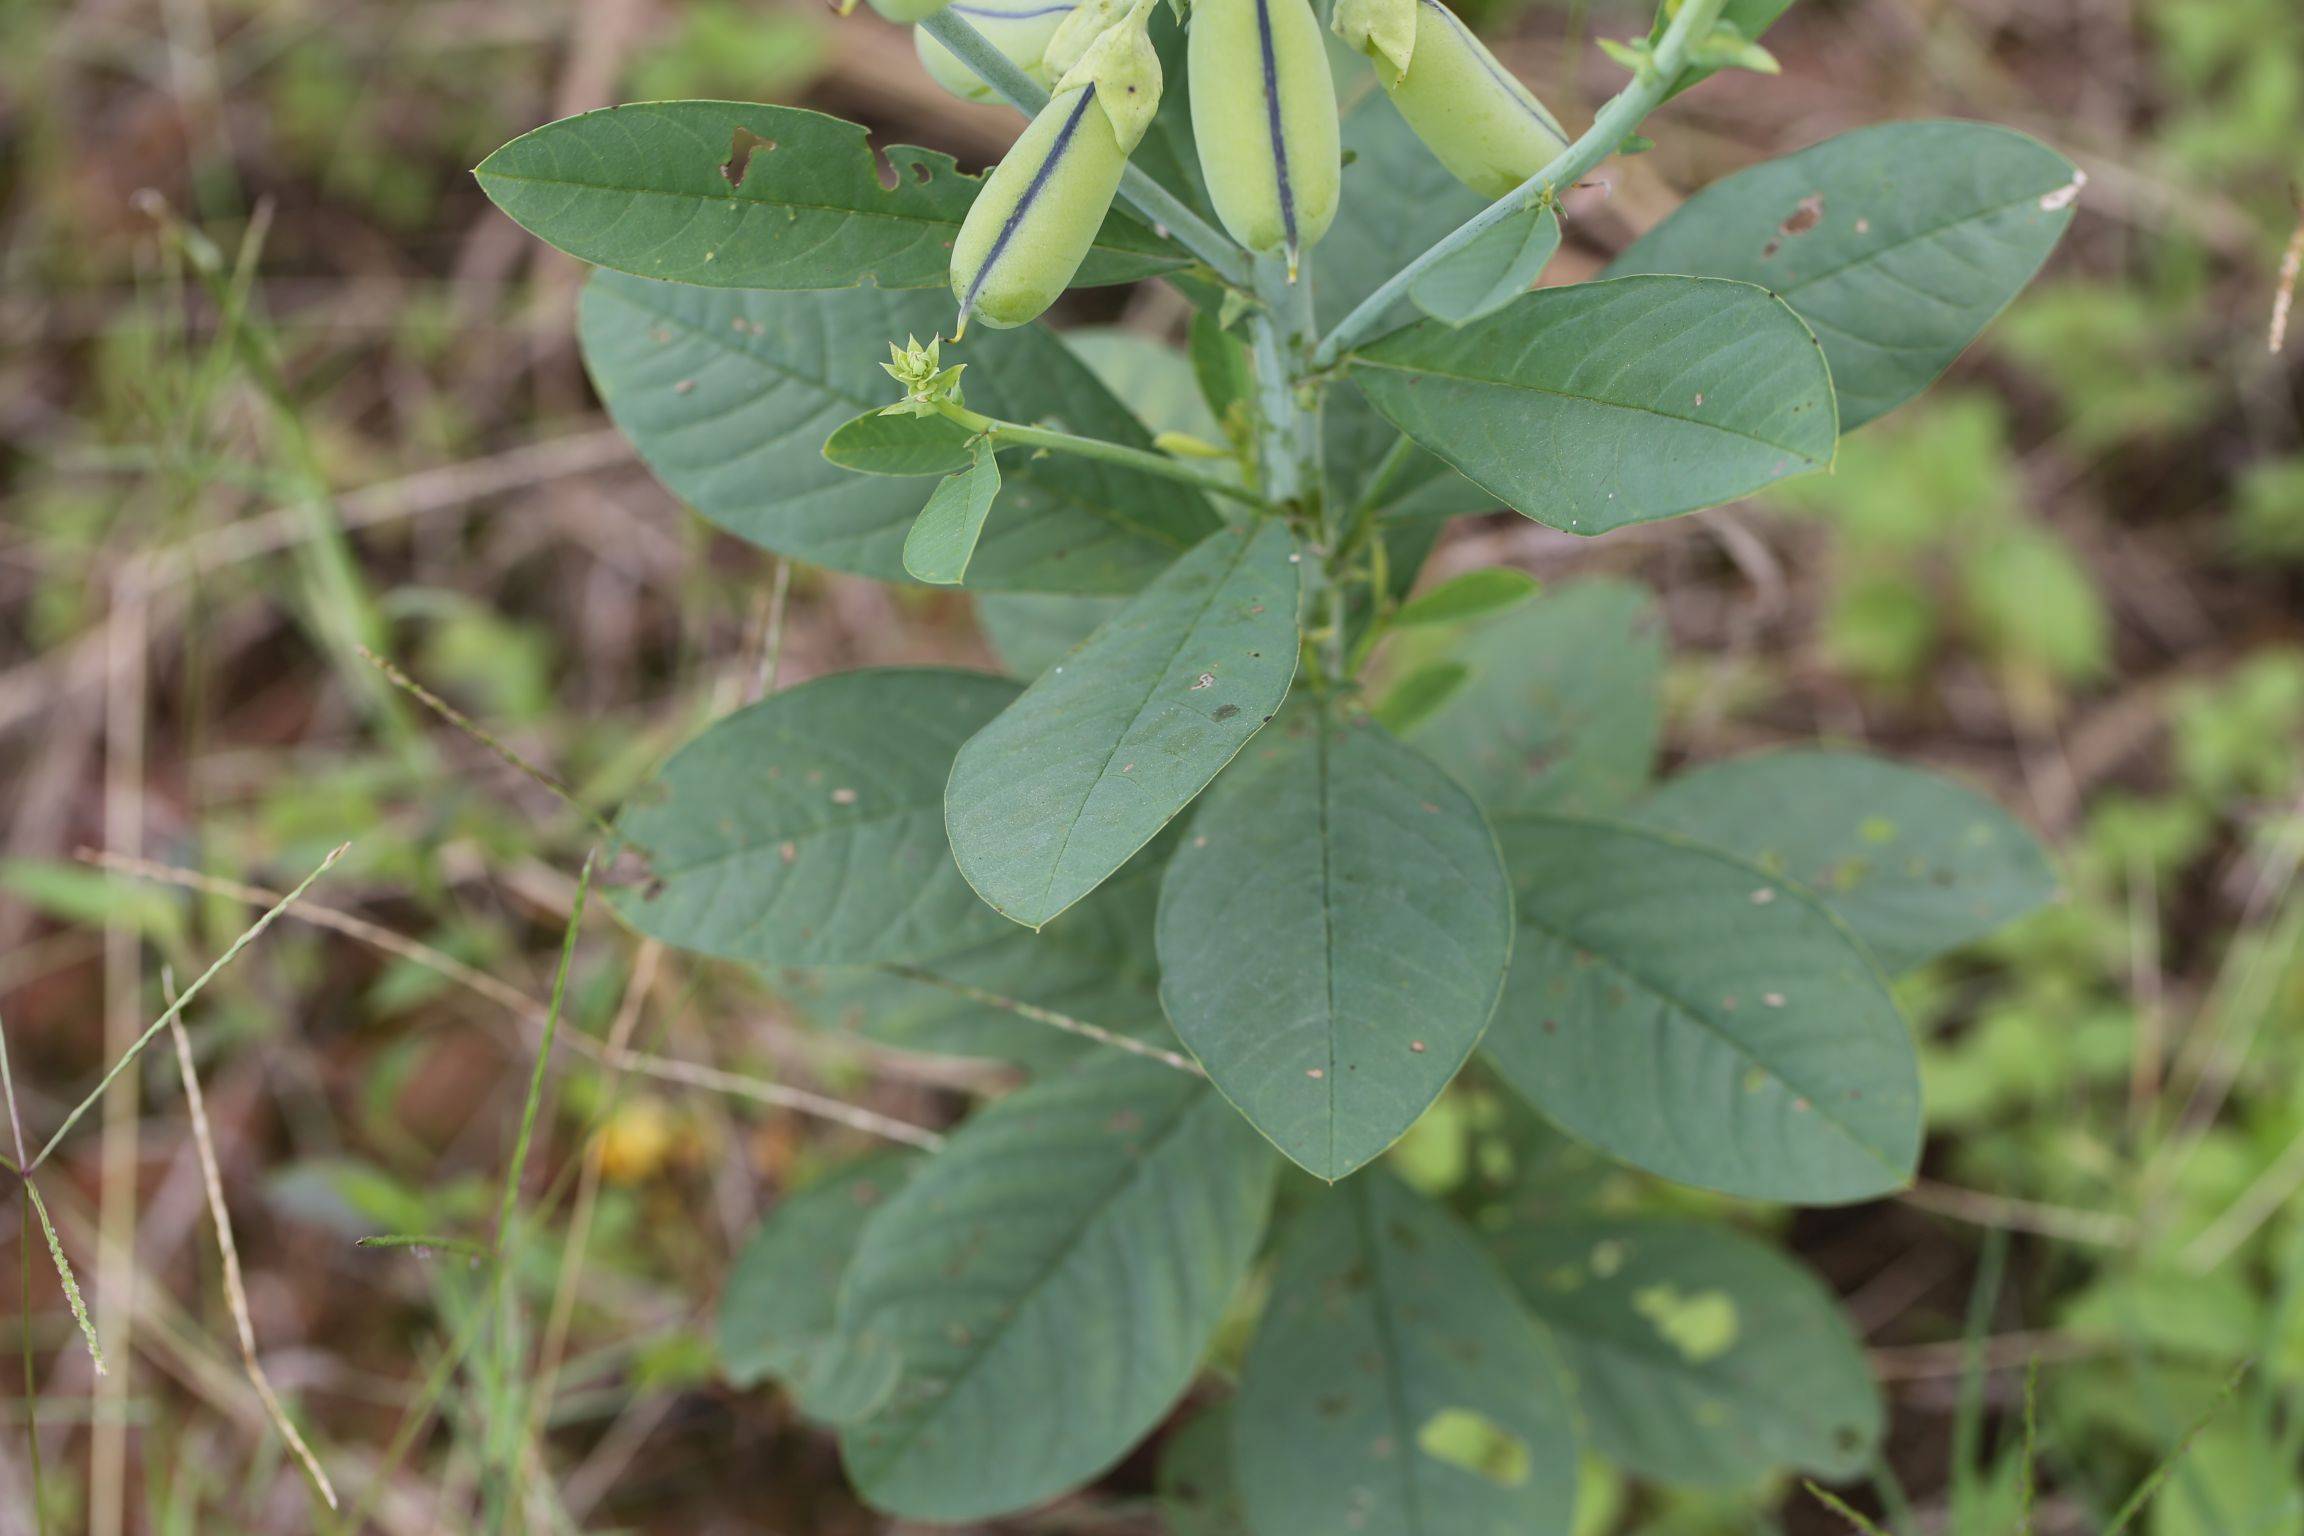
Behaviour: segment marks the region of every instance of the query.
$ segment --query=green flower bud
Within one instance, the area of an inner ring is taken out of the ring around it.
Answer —
[[[1324,236],[1337,210],[1341,165],[1339,117],[1325,44],[1308,0],[1195,0],[1188,37],[1192,121],[1205,181],[1219,218],[1232,237],[1259,254],[1286,254],[1293,274],[1299,254]]]
[[[971,207],[954,244],[951,274],[963,330],[973,314],[997,329],[1023,325],[1041,315],[1067,287],[1087,255],[1116,194],[1127,156],[1110,119],[1097,105],[1098,88],[1089,85],[1060,92],[1039,113],[984,184]]]
[[[1061,79],[1083,59],[1089,49],[1107,30],[1132,13],[1134,0],[1081,0],[1071,14],[1063,18],[1049,39],[1043,57],[1043,73],[1049,80]]]
[[[1412,48],[1403,56],[1399,44],[1405,0],[1344,0],[1335,16],[1338,33],[1373,59],[1381,83],[1406,122],[1451,174],[1484,197],[1500,198],[1532,177],[1567,147],[1567,138],[1557,121],[1440,0],[1414,0],[1415,20]]]
[[[1077,7],[1077,0],[967,0],[950,5],[951,13],[967,21],[999,51],[1045,89],[1055,77],[1044,68],[1043,59],[1052,36]],[[925,30],[914,31],[918,56],[932,78],[947,91],[966,100],[990,103],[1000,98],[960,60]]]

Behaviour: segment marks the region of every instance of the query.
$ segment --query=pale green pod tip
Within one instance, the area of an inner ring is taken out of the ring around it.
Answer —
[[[959,0],[948,7],[952,14],[969,23],[998,51],[1044,89],[1051,81],[1043,62],[1047,46],[1062,23],[1077,7],[1076,0]],[[924,28],[914,33],[917,52],[930,77],[951,94],[966,100],[988,103],[999,101],[998,94]]]
[[[1056,83],[1057,94],[1077,89],[1093,89],[1099,109],[1104,112],[1124,154],[1132,153],[1149,129],[1156,114],[1164,85],[1163,69],[1148,31],[1148,19],[1154,0],[1136,0],[1128,16],[1106,28]]]
[[[1539,172],[1568,146],[1557,120],[1440,0],[1417,0],[1417,23],[1414,45],[1405,70],[1393,78],[1379,63],[1378,76],[1402,117],[1451,174],[1484,197],[1501,198]]]
[[[1390,81],[1397,82],[1410,67],[1416,35],[1418,0],[1336,0],[1331,24],[1332,30],[1352,48],[1368,57],[1378,66],[1380,75],[1388,69]]]
[[[1219,219],[1234,239],[1258,254],[1287,256],[1292,277],[1300,255],[1325,235],[1336,214],[1341,176],[1340,128],[1333,81],[1320,25],[1307,0],[1195,0],[1187,41],[1192,119],[1203,175]]]
[[[1060,79],[1079,63],[1093,44],[1113,25],[1131,13],[1134,0],[1081,0],[1074,10],[1061,21],[1048,40],[1042,59],[1042,69],[1048,80]]]
[[[1058,92],[1041,111],[986,180],[956,236],[950,276],[961,313],[957,341],[973,315],[996,329],[1022,325],[1040,316],[1068,286],[1090,250],[1114,199],[1127,158],[1106,113],[1098,108],[1094,86]]]

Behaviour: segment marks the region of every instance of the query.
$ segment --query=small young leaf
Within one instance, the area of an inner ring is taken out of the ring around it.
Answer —
[[[1556,212],[1547,204],[1526,211],[1499,224],[1419,277],[1411,288],[1411,296],[1424,313],[1455,327],[1495,312],[1530,289],[1559,248],[1561,236]]]
[[[1374,710],[1375,719],[1389,732],[1405,736],[1440,708],[1470,680],[1471,670],[1461,662],[1444,660],[1420,666],[1394,684]]]
[[[1497,566],[1466,572],[1404,604],[1390,620],[1395,628],[1454,623],[1483,617],[1516,607],[1538,594],[1539,584],[1535,578],[1516,568]]]
[[[1949,780],[1879,759],[1835,751],[1795,750],[1758,755],[1707,767],[1672,780],[1636,808],[1638,820],[1738,854],[1808,887],[1870,947],[1890,972],[1901,972],[1983,936],[2054,899],[2057,878],[2037,840],[1997,805]]]
[[[1514,883],[1519,928],[1510,978],[1484,1051],[1503,1077],[1558,1125],[1623,1160],[1671,1180],[1750,1198],[1820,1204],[1870,1199],[1906,1184],[1918,1159],[1921,1131],[1918,1067],[1911,1036],[1869,954],[1808,892],[1741,859],[1661,834],[1614,824],[1523,814],[1496,823]]]
[[[1160,576],[1067,659],[1046,673],[959,752],[946,794],[946,823],[959,868],[984,901],[1015,921],[1037,929],[1097,887],[1183,809],[1281,705],[1297,666],[1301,560],[1286,523],[1271,517],[1252,527],[1218,532]]]
[[[831,1420],[821,1409],[822,1387],[830,1385],[837,1288],[868,1218],[909,1178],[921,1160],[916,1152],[893,1150],[857,1159],[780,1200],[747,1241],[731,1266],[718,1311],[717,1348],[723,1371],[736,1386],[749,1387],[771,1377],[782,1381],[811,1416]]]
[[[837,674],[789,689],[719,721],[673,756],[621,814],[618,825],[648,859],[643,881],[615,893],[617,910],[638,930],[680,947],[761,965],[834,965],[923,960],[987,940],[1004,930],[978,903],[954,867],[942,827],[942,792],[958,746],[1017,696],[1016,683],[984,674],[930,668],[889,668]]]
[[[1853,430],[1909,399],[1933,381],[2036,273],[2070,222],[2083,176],[2063,157],[2023,133],[1987,124],[1936,120],[1864,127],[1711,184],[1616,259],[1609,275],[1676,272],[1762,283],[1781,296],[1820,336],[1839,401],[1841,431]]]
[[[1409,727],[1410,741],[1474,794],[1491,813],[1539,809],[1595,814],[1611,811],[1640,793],[1652,770],[1661,724],[1663,619],[1645,590],[1626,581],[1592,580],[1565,586],[1475,627],[1443,653],[1469,670],[1468,682]]]
[[[531,131],[488,156],[474,172],[490,199],[532,234],[587,262],[644,277],[715,287],[778,290],[943,288],[947,280],[951,246],[981,182],[958,172],[950,155],[896,145],[885,151],[896,184],[884,187],[865,127],[795,107],[708,101],[677,101],[617,106],[560,120]],[[1123,213],[1108,218],[1077,281],[1083,285],[1130,281],[1185,265],[1183,254]]]
[[[1832,1296],[1811,1274],[1772,1248],[1712,1221],[1555,1218],[1511,1224],[1493,1242],[1522,1298],[1548,1325],[1567,1362],[1596,1450],[1639,1476],[1670,1484],[1749,1485],[1787,1466],[1839,1479],[1865,1467],[1880,1437],[1885,1412],[1862,1351]]]
[[[1217,420],[1222,421],[1234,406],[1251,400],[1254,386],[1246,347],[1220,324],[1218,317],[1205,311],[1195,311],[1189,331],[1189,356],[1204,401]]]
[[[822,445],[823,458],[836,466],[860,473],[898,477],[944,476],[968,468],[975,460],[975,433],[942,415],[893,415],[875,410],[858,416],[835,429]]]
[[[1094,1478],[1156,1424],[1185,1389],[1254,1254],[1265,1223],[1278,1162],[1203,1079],[1132,1057],[1107,1056],[1014,1093],[968,1121],[917,1176],[869,1221],[838,1300],[841,1334],[888,1339],[900,1364],[896,1387],[876,1415],[842,1429],[841,1452],[852,1479],[879,1510],[938,1523],[983,1520],[1041,1502]]]
[[[1311,1197],[1282,1241],[1269,1307],[1246,1357],[1233,1418],[1235,1475],[1250,1528],[1261,1536],[1460,1536],[1471,1531],[1563,1536],[1572,1528],[1578,1472],[1577,1433],[1566,1384],[1550,1343],[1482,1248],[1447,1212],[1379,1169]]]
[[[934,491],[906,539],[904,556],[907,572],[924,583],[955,586],[962,582],[1000,488],[1001,479],[995,453],[987,442],[976,443],[970,467],[947,476]]]
[[[920,488],[901,479],[856,474],[827,463],[819,451],[827,435],[851,417],[889,404],[896,392],[880,362],[891,339],[930,334],[951,319],[950,295],[866,289],[799,295],[703,289],[601,272],[586,287],[579,320],[585,361],[613,419],[672,492],[718,526],[793,559],[902,582],[902,545],[920,509]],[[1162,477],[1068,455],[1019,456],[1005,467],[1000,517],[989,526],[968,572],[977,590],[1112,594],[1132,592],[1222,522],[1205,499]],[[1152,436],[1053,333],[1040,326],[970,337],[967,396],[974,407],[1015,421],[1060,417],[1070,430],[1148,450]]]
[[[1816,339],[1788,306],[1761,287],[1700,278],[1652,276],[1537,290],[1460,329],[1429,319],[1381,338],[1350,356],[1349,375],[1379,411],[1415,441],[1524,514],[1563,531],[1589,535],[1708,507],[1831,463],[1837,436],[1831,378]]]
[[[1342,1179],[1398,1140],[1470,1056],[1497,1003],[1512,943],[1510,892],[1493,836],[1475,803],[1435,766],[1370,723],[1340,724],[1306,708],[1245,752],[1196,813],[1162,884],[1157,933],[1162,1001],[1178,1034],[1206,1066],[1219,1089],[1286,1155],[1322,1180]]]

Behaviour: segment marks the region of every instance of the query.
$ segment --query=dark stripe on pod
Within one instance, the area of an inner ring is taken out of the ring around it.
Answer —
[[[1541,111],[1532,109],[1522,93],[1525,89],[1518,80],[1503,69],[1468,26],[1439,0],[1421,0],[1422,4],[1443,18],[1469,46],[1485,72],[1499,84],[1517,107],[1556,137],[1565,138],[1564,130]]]
[[[1259,28],[1268,132],[1276,172],[1277,192],[1287,249],[1292,252],[1298,247],[1297,223],[1286,144],[1284,139],[1277,73],[1276,53],[1268,0],[1254,0]]]
[[[982,288],[1070,146],[1095,97],[1095,86],[1082,87],[1079,101],[1058,133],[1041,165],[1001,228],[969,288],[963,310],[963,315],[973,311]]]

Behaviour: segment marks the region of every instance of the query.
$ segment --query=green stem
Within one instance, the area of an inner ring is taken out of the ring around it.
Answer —
[[[1263,498],[1254,491],[1161,454],[1085,436],[1001,420],[942,401],[936,407],[942,415],[973,432],[989,434],[997,446],[1025,446],[1109,462],[1184,483],[1210,494],[1261,506]]]
[[[1329,369],[1348,351],[1377,332],[1393,308],[1406,297],[1419,277],[1499,224],[1556,196],[1611,155],[1670,93],[1685,68],[1690,45],[1712,31],[1726,0],[1686,0],[1655,47],[1650,68],[1641,71],[1601,109],[1583,135],[1531,178],[1416,257],[1351,311],[1324,340],[1313,359],[1316,368]]]
[[[1314,546],[1312,611],[1323,613],[1321,686],[1331,685],[1343,676],[1342,556],[1336,536],[1335,513],[1323,488],[1320,383],[1310,378],[1309,358],[1318,331],[1312,305],[1313,270],[1310,253],[1303,253],[1293,278],[1280,258],[1259,258],[1254,266],[1257,304],[1248,321],[1255,372],[1260,479],[1265,500],[1295,518]]]
[[[1246,258],[1238,246],[1133,163],[1124,172],[1119,193],[1136,211],[1202,261],[1218,278],[1234,287],[1246,289],[1251,280]],[[1047,103],[1049,95],[949,6],[918,24],[920,29],[948,49],[993,90],[1027,116],[1036,115]]]

